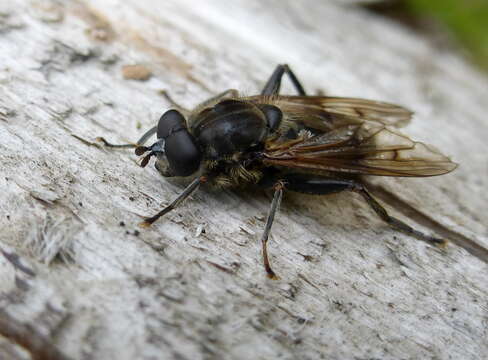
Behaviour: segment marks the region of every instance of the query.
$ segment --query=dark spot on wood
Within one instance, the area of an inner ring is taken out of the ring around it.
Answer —
[[[134,279],[135,279],[136,283],[139,288],[143,288],[149,286],[149,287],[153,287],[157,285],[158,283],[155,278],[141,275],[137,275]]]
[[[32,270],[21,263],[20,257],[16,254],[14,253],[10,253],[4,250],[0,250],[1,252],[8,261],[17,269],[32,277],[36,276],[36,275],[33,270]]]
[[[232,269],[230,269],[219,264],[207,260],[207,264],[208,263],[218,269],[225,272],[230,274],[234,274],[236,272]]]
[[[17,276],[15,276],[15,281],[16,287],[20,289],[20,290],[27,291],[30,287],[28,283],[23,279]]]
[[[310,262],[311,262],[315,259],[314,258],[313,256],[299,253],[296,253],[299,255],[303,257],[305,261]]]

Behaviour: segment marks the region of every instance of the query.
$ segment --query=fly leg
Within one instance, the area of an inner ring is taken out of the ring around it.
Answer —
[[[273,198],[267,219],[264,232],[261,239],[262,244],[263,260],[265,269],[269,278],[274,279],[278,279],[278,277],[272,269],[269,261],[267,249],[267,243],[274,218],[281,202],[283,191],[285,189],[297,192],[320,195],[328,194],[352,189],[355,186],[353,182],[345,180],[337,180],[303,174],[297,174],[275,175],[270,174],[264,177],[260,184],[262,187],[267,187],[273,183],[274,194]]]
[[[406,234],[414,237],[418,239],[439,247],[443,247],[447,244],[446,240],[434,237],[430,235],[424,233],[411,227],[402,221],[394,217],[390,216],[383,206],[376,201],[369,193],[362,184],[356,184],[353,191],[358,192],[366,201],[371,208],[375,211],[378,216],[392,227],[397,230]]]
[[[383,206],[369,194],[364,185],[359,182],[351,180],[341,180],[321,177],[316,175],[294,174],[288,174],[282,178],[288,190],[304,193],[319,195],[323,195],[331,193],[345,191],[352,191],[360,194],[379,217],[393,228],[408,235],[412,236],[418,239],[437,246],[442,246],[446,244],[446,240],[431,236],[413,228],[397,218],[390,216]]]
[[[281,65],[278,65],[270,77],[263,89],[260,95],[278,95],[280,90],[281,82],[282,78],[285,73],[287,74],[292,83],[299,95],[306,96],[305,90],[293,72],[286,63]]]
[[[169,94],[166,90],[162,90],[158,93],[161,95],[169,102],[172,108],[178,111],[186,118],[188,117],[191,112],[190,110],[186,109],[177,103]]]
[[[168,213],[174,209],[197,190],[201,184],[207,181],[207,177],[201,176],[193,180],[175,200],[170,204],[155,215],[151,217],[146,218],[143,222],[139,224],[142,227],[148,227],[161,217]]]
[[[227,99],[233,99],[238,97],[239,96],[239,92],[235,89],[229,89],[212,97],[199,104],[195,109],[194,112],[197,112],[200,108],[200,110],[207,107],[211,107],[213,106],[222,100]]]
[[[268,215],[265,227],[263,234],[261,238],[263,259],[264,266],[266,271],[269,278],[274,279],[279,279],[278,277],[272,269],[269,261],[267,249],[267,244],[269,237],[269,235],[274,219],[276,213],[279,208],[282,199],[283,191],[284,186],[282,182],[277,182],[274,187],[274,194],[270,209]]]

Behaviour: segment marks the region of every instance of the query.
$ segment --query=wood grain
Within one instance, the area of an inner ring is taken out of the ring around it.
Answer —
[[[0,234],[0,356],[16,359],[319,359],[485,359],[488,352],[488,291],[486,255],[488,244],[488,167],[487,78],[456,54],[435,48],[428,41],[391,22],[341,2],[276,0],[194,1],[105,0],[45,1],[14,0],[0,4]],[[165,90],[180,104],[189,108],[224,89],[237,88],[250,95],[256,94],[277,63],[289,63],[310,93],[375,99],[404,105],[417,113],[405,132],[413,138],[435,145],[461,165],[453,174],[427,179],[370,179],[377,193],[394,215],[428,232],[445,231],[439,235],[457,234],[468,241],[456,241],[443,252],[392,230],[377,219],[360,197],[348,193],[323,198],[286,194],[273,230],[269,250],[279,281],[268,280],[262,268],[259,239],[270,200],[265,194],[248,191],[222,192],[204,188],[190,200],[149,229],[137,228],[142,216],[155,213],[182,191],[182,185],[162,179],[151,165],[141,170],[132,151],[108,151],[94,141],[98,135],[114,142],[135,141],[170,105],[159,91]],[[124,79],[122,68],[139,64],[153,75],[145,81]]]

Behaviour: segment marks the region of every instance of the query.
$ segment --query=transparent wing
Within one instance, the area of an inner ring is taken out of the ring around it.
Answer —
[[[251,102],[272,104],[280,108],[285,115],[286,120],[299,122],[307,127],[325,132],[350,124],[359,124],[365,121],[371,121],[390,126],[401,127],[407,124],[410,120],[413,113],[407,109],[397,105],[381,102],[363,99],[334,97],[314,96],[275,96],[271,97],[259,96],[251,96],[243,99]]]
[[[316,135],[303,131],[297,139],[290,140],[278,139],[270,139],[266,145],[264,163],[271,165],[307,170],[340,172],[371,175],[424,177],[445,174],[455,169],[458,165],[432,147],[420,142],[416,142],[381,123],[366,121],[358,125],[348,125],[329,132]]]

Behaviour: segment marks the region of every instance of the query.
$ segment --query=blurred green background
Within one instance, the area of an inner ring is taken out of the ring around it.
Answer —
[[[382,1],[366,6],[370,9],[393,17],[401,21],[406,23],[417,30],[425,30],[426,24],[430,21],[438,31],[447,30],[453,43],[458,46],[465,49],[469,57],[476,63],[486,70],[488,70],[488,0],[391,0],[389,1]]]

